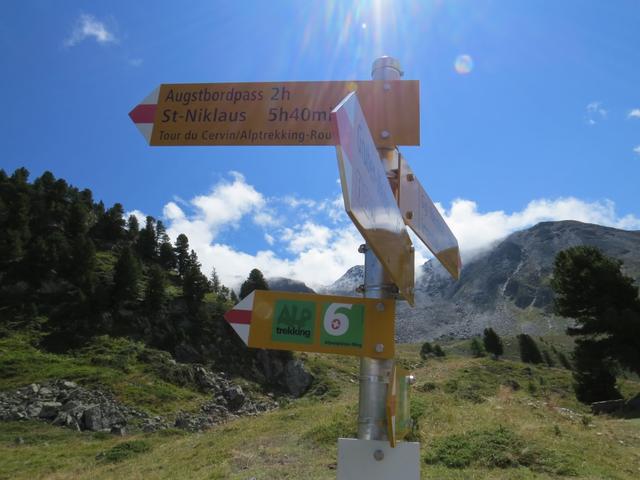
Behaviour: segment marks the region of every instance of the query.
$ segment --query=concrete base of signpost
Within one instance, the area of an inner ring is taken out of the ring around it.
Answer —
[[[392,449],[388,441],[349,439],[341,437],[338,441],[338,453],[337,480],[419,480],[420,474],[419,443],[415,442],[402,442]]]

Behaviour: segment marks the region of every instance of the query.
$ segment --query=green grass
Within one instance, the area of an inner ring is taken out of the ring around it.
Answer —
[[[0,339],[0,390],[14,389],[32,383],[61,378],[74,381],[86,387],[97,387],[111,391],[118,400],[150,413],[171,416],[179,409],[192,411],[207,396],[192,389],[165,381],[154,374],[152,366],[137,359],[146,348],[140,344],[124,339],[114,339],[107,337],[99,337],[91,344],[82,350],[73,354],[53,354],[41,351],[34,346],[37,341],[37,335],[19,334]]]
[[[399,345],[397,355],[402,364],[411,367],[418,381],[411,392],[411,413],[418,423],[414,436],[421,442],[421,476],[426,479],[556,479],[563,478],[636,480],[640,472],[640,419],[629,420],[587,415],[588,409],[573,400],[570,372],[562,369],[526,365],[514,360],[475,359],[453,354],[449,345],[447,358],[419,360],[419,345]],[[80,433],[38,422],[5,422],[0,424],[0,479],[70,478],[87,479],[135,478],[154,479],[336,479],[337,436],[354,437],[357,425],[358,359],[333,355],[304,354],[303,358],[316,377],[313,394],[286,402],[278,409],[258,416],[238,418],[196,435],[173,429],[152,434],[134,434],[123,438],[105,434]],[[198,403],[197,392],[165,382],[135,352],[140,346],[103,339],[75,356],[48,356],[30,347],[28,341],[4,338],[0,342],[1,361],[21,357],[25,371],[1,380],[4,387],[38,377],[28,363],[31,358],[47,374],[66,371],[65,378],[97,378],[134,404],[149,408],[164,401],[173,406]],[[631,379],[624,381],[628,392],[640,391],[640,384]],[[197,395],[192,400],[179,395]]]
[[[118,444],[105,451],[99,453],[96,458],[99,462],[110,463],[115,463],[130,459],[140,454],[145,453],[151,450],[151,446],[147,441],[141,440],[132,440],[124,442]]]

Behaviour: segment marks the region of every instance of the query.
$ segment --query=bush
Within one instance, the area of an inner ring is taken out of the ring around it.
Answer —
[[[510,430],[501,426],[493,430],[477,430],[462,434],[449,435],[434,441],[425,458],[426,462],[430,464],[441,464],[451,468],[466,468],[471,466],[489,468],[510,468],[527,467],[535,471],[540,471],[555,474],[569,474],[574,473],[562,458],[551,452],[532,446]]]
[[[420,350],[420,356],[423,360],[427,358],[430,354],[434,353],[432,345],[428,342],[424,342]]]
[[[436,357],[443,357],[445,356],[445,352],[444,351],[439,344],[435,344],[433,348],[433,353],[434,353]]]
[[[473,357],[477,358],[484,357],[485,353],[484,348],[481,341],[476,337],[475,337],[471,340],[470,347],[471,353]]]

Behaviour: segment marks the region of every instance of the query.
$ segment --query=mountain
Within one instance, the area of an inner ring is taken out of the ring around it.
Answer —
[[[268,278],[267,280],[270,290],[283,291],[287,292],[300,293],[315,293],[315,291],[309,287],[303,282],[296,280],[283,277],[275,277],[273,278]]]
[[[564,331],[569,321],[552,315],[553,295],[550,285],[554,259],[558,252],[576,245],[590,245],[599,248],[607,255],[623,261],[623,272],[640,282],[640,233],[573,221],[542,222],[531,228],[514,233],[465,263],[459,282],[454,281],[437,261],[431,260],[423,265],[416,282],[416,308],[411,308],[405,301],[397,304],[396,334],[399,342],[415,342],[427,339],[468,337],[480,333],[489,325],[502,334],[528,333],[534,335]],[[343,293],[362,283],[363,266],[352,267],[343,277],[326,289],[327,293]]]
[[[356,296],[356,290],[359,285],[363,284],[364,280],[364,265],[357,265],[352,267],[343,275],[340,278],[330,285],[320,289],[320,293],[335,295]]]

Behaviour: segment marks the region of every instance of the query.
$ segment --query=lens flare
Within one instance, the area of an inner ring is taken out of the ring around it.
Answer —
[[[473,60],[470,55],[464,54],[458,56],[455,61],[454,66],[455,69],[458,74],[464,75],[468,74],[472,71],[473,67]]]

